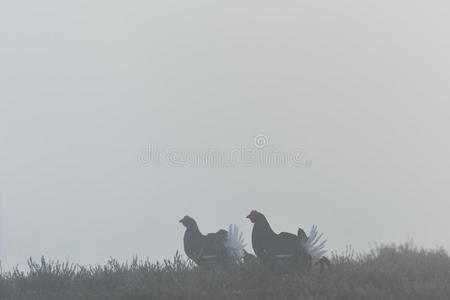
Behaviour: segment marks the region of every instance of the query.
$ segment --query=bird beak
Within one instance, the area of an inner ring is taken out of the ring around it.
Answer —
[[[180,219],[179,222],[182,223],[183,221],[183,219]]]
[[[250,215],[249,215],[247,216],[246,217],[246,218],[250,218]]]

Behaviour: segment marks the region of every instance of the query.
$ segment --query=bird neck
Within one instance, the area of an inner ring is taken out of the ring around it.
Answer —
[[[272,234],[276,234],[275,233],[272,229],[266,218],[265,217],[255,222],[254,228],[261,232]]]
[[[202,235],[199,229],[197,224],[195,223],[186,228],[186,233],[189,233],[191,235],[196,235],[200,236]]]

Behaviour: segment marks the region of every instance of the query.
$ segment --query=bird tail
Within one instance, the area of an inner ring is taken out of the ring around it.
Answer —
[[[238,260],[244,257],[245,253],[244,249],[246,245],[243,237],[243,233],[239,231],[239,229],[236,225],[232,224],[229,227],[227,240],[225,244],[227,251],[229,256]]]
[[[310,231],[310,233],[306,241],[305,246],[307,253],[311,255],[313,264],[320,260],[327,251],[324,248],[327,240],[321,240],[323,233],[319,233],[316,225],[313,225]]]

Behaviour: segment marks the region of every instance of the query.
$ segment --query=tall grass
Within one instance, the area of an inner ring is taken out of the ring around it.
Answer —
[[[342,254],[332,254],[333,270],[322,274],[315,270],[307,274],[282,274],[268,269],[257,262],[240,264],[226,268],[210,270],[197,267],[186,261],[177,253],[172,260],[154,263],[147,260],[134,259],[129,263],[121,263],[111,258],[106,265],[85,267],[74,264],[49,261],[43,258],[38,262],[31,259],[27,262],[29,269],[26,273],[16,269],[10,272],[3,272],[0,278],[0,299],[196,299],[450,299],[450,257],[443,249],[431,250],[417,249],[410,244],[400,246],[390,245],[378,246],[369,253],[357,255],[349,249]]]

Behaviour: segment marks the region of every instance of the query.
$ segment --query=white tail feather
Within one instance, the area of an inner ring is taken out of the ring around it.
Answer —
[[[226,247],[229,255],[237,260],[241,259],[244,255],[244,249],[246,245],[244,241],[243,234],[236,225],[231,224],[230,226],[229,224],[228,236],[227,240],[225,244]]]
[[[322,258],[326,251],[324,248],[325,246],[326,240],[319,240],[323,237],[323,233],[319,233],[316,225],[313,225],[310,231],[305,247],[309,255],[310,254],[311,255],[313,264],[317,262],[320,258]]]

